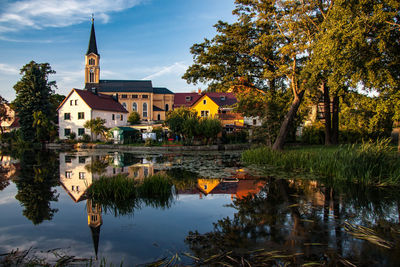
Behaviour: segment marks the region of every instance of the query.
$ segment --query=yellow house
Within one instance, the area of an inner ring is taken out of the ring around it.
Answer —
[[[211,92],[209,93],[205,93],[198,99],[192,104],[191,109],[197,111],[198,116],[203,117],[219,118],[222,124],[224,128],[235,127],[243,127],[244,123],[244,119],[242,115],[238,113],[233,113],[233,105],[238,101],[233,93],[221,93]]]
[[[197,184],[198,189],[204,193],[205,195],[209,194],[212,190],[220,184],[220,180],[218,179],[200,179],[202,178],[198,179]]]

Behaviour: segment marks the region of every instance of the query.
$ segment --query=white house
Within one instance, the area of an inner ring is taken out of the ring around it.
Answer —
[[[69,136],[73,131],[79,139],[84,134],[92,135],[91,134],[90,130],[84,128],[85,122],[92,119],[99,118],[106,120],[105,126],[108,128],[112,128],[118,126],[123,126],[127,125],[127,119],[128,111],[117,101],[111,96],[88,91],[88,90],[73,89],[63,101],[58,108],[59,128],[59,139],[68,139]]]

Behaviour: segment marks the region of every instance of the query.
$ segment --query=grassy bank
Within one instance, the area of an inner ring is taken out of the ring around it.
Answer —
[[[242,161],[247,164],[253,164],[261,166],[275,166],[286,171],[300,170],[305,172],[314,173],[319,176],[327,177],[359,183],[375,185],[400,185],[400,158],[387,139],[374,142],[368,142],[358,145],[346,145],[333,148],[327,148],[311,149],[307,148],[303,149],[298,148],[282,152],[274,151],[267,147],[258,148],[245,151],[242,155]]]

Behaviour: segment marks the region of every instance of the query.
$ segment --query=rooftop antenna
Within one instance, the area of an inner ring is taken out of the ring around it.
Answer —
[[[91,20],[93,24],[94,22],[94,13],[91,14]]]

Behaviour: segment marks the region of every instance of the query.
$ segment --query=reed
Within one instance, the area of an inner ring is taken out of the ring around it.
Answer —
[[[315,174],[322,177],[331,177],[337,179],[366,184],[381,185],[400,185],[400,159],[390,145],[390,139],[382,139],[374,142],[365,142],[360,145],[348,145],[340,146],[335,149],[327,148],[321,148],[313,150],[291,150],[283,152],[274,151],[267,147],[258,148],[245,151],[242,155],[242,161],[247,164],[253,164],[263,166],[275,166],[281,169],[289,171],[298,170]]]

